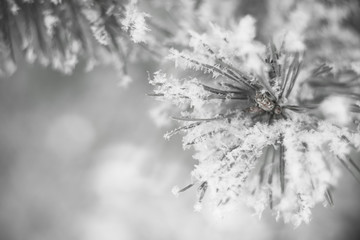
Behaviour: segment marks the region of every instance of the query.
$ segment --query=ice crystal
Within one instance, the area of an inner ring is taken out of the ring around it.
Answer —
[[[322,104],[310,96],[310,101],[304,101],[301,95],[305,93],[300,89],[318,77],[327,75],[331,69],[323,69],[324,66],[317,67],[303,62],[303,54],[297,51],[300,47],[288,48],[284,43],[277,47],[272,41],[266,46],[255,40],[254,19],[248,16],[227,31],[213,24],[207,32],[201,35],[191,32],[190,49],[180,50],[172,49],[169,59],[173,60],[176,66],[186,70],[177,77],[161,72],[156,72],[151,82],[154,86],[154,96],[178,106],[180,116],[172,117],[181,123],[181,126],[167,133],[164,137],[169,138],[176,133],[183,132],[183,148],[195,148],[194,158],[199,161],[192,173],[194,181],[183,189],[176,188],[177,194],[195,185],[198,185],[198,200],[194,208],[199,211],[205,195],[208,201],[217,207],[227,204],[243,202],[252,207],[259,216],[268,206],[273,213],[296,226],[311,220],[311,209],[318,203],[327,202],[329,206],[333,204],[331,192],[336,185],[340,173],[339,166],[343,165],[352,173],[356,173],[359,168],[349,155],[350,150],[360,148],[360,135],[346,126],[340,126],[329,120],[329,115],[334,113],[321,111],[327,104],[336,103],[341,105],[337,99]]]
[[[132,0],[126,7],[125,13],[125,17],[121,22],[125,31],[129,31],[131,36],[132,40],[137,43],[140,42],[144,42],[146,38],[146,32],[150,30],[149,29],[146,24],[145,19],[147,17],[149,17],[149,15],[141,12],[137,9],[136,4],[137,4],[137,0]]]

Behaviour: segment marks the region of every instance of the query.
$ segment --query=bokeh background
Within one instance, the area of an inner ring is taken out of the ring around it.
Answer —
[[[205,208],[199,213],[192,210],[197,196],[193,188],[176,198],[170,192],[174,185],[184,186],[190,182],[190,172],[196,163],[191,157],[192,151],[182,151],[180,135],[169,141],[164,140],[163,134],[173,127],[159,128],[151,117],[151,111],[157,102],[147,95],[151,90],[148,80],[147,71],[152,72],[158,68],[148,60],[130,66],[129,73],[135,81],[126,88],[118,87],[119,78],[117,72],[111,67],[101,66],[86,74],[81,63],[72,75],[65,75],[37,65],[30,65],[20,61],[17,72],[11,77],[0,77],[0,240],[120,240],[205,239],[209,240],[224,239],[285,239],[325,239],[360,239],[360,185],[344,171],[341,181],[334,193],[335,207],[318,206],[314,209],[311,223],[297,228],[278,222],[266,211],[260,220],[244,205],[235,211],[230,209],[222,218]],[[264,8],[260,1],[244,1],[247,7],[243,14],[253,14],[258,20],[261,27],[266,19],[262,15]],[[354,21],[350,23],[356,28],[360,25]]]

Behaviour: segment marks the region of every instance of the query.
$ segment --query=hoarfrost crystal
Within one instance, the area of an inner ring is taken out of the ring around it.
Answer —
[[[198,162],[192,173],[193,182],[181,190],[176,187],[176,194],[184,191],[194,185],[198,187],[198,201],[195,205],[195,210],[201,210],[201,201],[206,198],[216,209],[226,204],[235,204],[243,202],[252,207],[259,216],[268,206],[278,216],[298,227],[303,222],[309,223],[311,216],[311,209],[318,203],[327,202],[329,206],[333,204],[331,192],[336,185],[340,173],[339,166],[343,165],[350,170],[359,168],[349,155],[352,149],[360,149],[360,135],[345,126],[337,125],[328,120],[320,110],[321,102],[313,99],[302,100],[300,87],[304,84],[332,70],[321,65],[316,67],[303,61],[303,53],[286,50],[284,42],[279,48],[272,42],[265,46],[255,40],[254,20],[249,15],[241,20],[239,24],[226,31],[213,24],[203,36],[191,32],[190,49],[180,50],[172,49],[169,58],[174,61],[176,66],[188,71],[177,74],[184,77],[178,78],[158,71],[150,82],[154,85],[154,95],[163,101],[170,102],[179,107],[179,115],[173,118],[183,124],[165,135],[166,139],[179,132],[184,132],[183,148],[193,147],[195,151],[194,157]],[[189,69],[193,71],[193,76],[189,73]],[[307,71],[301,72],[304,67]]]

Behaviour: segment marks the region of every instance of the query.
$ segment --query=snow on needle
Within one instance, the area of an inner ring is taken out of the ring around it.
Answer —
[[[150,82],[154,85],[154,96],[162,101],[170,102],[179,107],[179,116],[173,118],[183,125],[166,134],[166,139],[179,132],[184,132],[183,141],[184,148],[193,147],[195,151],[194,157],[198,162],[192,173],[193,178],[199,181],[197,211],[206,191],[206,200],[216,208],[226,204],[235,204],[242,202],[253,208],[259,216],[268,206],[275,215],[296,226],[310,221],[312,208],[318,203],[325,202],[332,207],[334,203],[331,193],[337,183],[340,165],[344,165],[349,171],[355,175],[360,173],[357,163],[349,157],[351,149],[360,149],[360,135],[347,127],[337,125],[325,118],[319,109],[322,101],[301,101],[303,83],[309,83],[332,70],[324,65],[317,68],[303,62],[303,53],[288,51],[283,45],[279,48],[272,42],[265,46],[250,37],[240,40],[236,38],[242,32],[242,28],[235,28],[231,34],[228,30],[225,37],[221,35],[221,28],[214,32],[209,31],[205,37],[192,33],[191,48],[180,51],[173,49],[169,58],[173,60],[178,68],[193,69],[195,77],[188,74],[186,78],[176,78],[160,71],[155,73]],[[251,20],[240,26],[249,28],[246,32],[253,28]],[[306,71],[302,74],[301,69],[313,67],[313,71]],[[201,187],[205,182],[207,187]]]

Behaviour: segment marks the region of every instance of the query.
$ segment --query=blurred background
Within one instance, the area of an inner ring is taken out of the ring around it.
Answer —
[[[266,210],[261,220],[255,217],[250,209],[243,207],[219,217],[206,208],[200,213],[192,211],[197,196],[194,188],[183,193],[177,198],[172,195],[171,189],[174,185],[185,186],[190,182],[190,172],[196,163],[191,157],[193,153],[182,149],[180,135],[167,142],[163,137],[164,133],[173,127],[159,128],[151,117],[156,101],[145,94],[151,92],[147,72],[155,72],[158,67],[145,61],[130,66],[129,74],[135,80],[127,88],[119,87],[119,74],[111,67],[98,67],[87,73],[83,71],[84,67],[80,64],[72,75],[67,75],[36,65],[20,62],[16,73],[10,77],[0,77],[0,240],[64,240],[142,240],[183,239],[192,240],[205,239],[209,240],[224,239],[300,239],[360,239],[360,185],[345,171],[334,194],[335,206],[331,208],[320,206],[315,207],[310,225],[304,224],[297,228],[278,222]],[[242,1],[244,8],[238,8],[238,15],[252,14],[259,22],[259,29],[265,29],[266,18],[262,15],[264,7],[261,1]],[[349,21],[350,26],[359,32],[358,15],[354,15]],[[277,12],[274,7],[272,17],[275,28]],[[260,39],[267,39],[269,33],[264,30]]]

